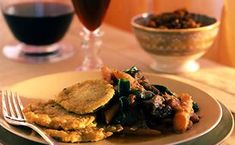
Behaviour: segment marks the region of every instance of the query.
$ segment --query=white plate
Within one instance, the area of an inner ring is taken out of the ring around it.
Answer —
[[[232,113],[228,110],[230,109],[226,108],[223,104],[221,104],[222,110],[223,111],[222,114],[223,114],[221,120],[217,126],[212,130],[206,134],[202,136],[184,143],[182,144],[185,145],[199,145],[203,144],[210,145],[218,145],[220,144],[232,134],[234,127],[234,119]]]
[[[152,74],[146,74],[146,75],[152,83],[162,84],[166,86],[172,90],[177,93],[184,93],[186,92],[193,96],[193,98],[200,106],[200,111],[199,113],[202,118],[199,123],[195,124],[192,129],[182,134],[173,134],[165,136],[152,138],[140,137],[128,138],[130,137],[115,137],[94,143],[87,143],[90,144],[102,145],[125,144],[145,145],[160,144],[173,144],[182,143],[194,139],[207,133],[213,129],[218,124],[221,119],[222,115],[222,110],[218,102],[214,98],[210,96],[205,92],[195,87],[188,84],[165,77]],[[35,78],[22,82],[16,84],[10,87],[11,90],[19,92],[21,95],[27,97],[23,99],[25,104],[36,101],[34,99],[41,99],[46,100],[52,98],[60,91],[65,87],[69,86],[72,84],[83,81],[89,79],[94,79],[101,78],[100,73],[96,72],[64,72],[66,73],[61,73],[49,75],[44,76]],[[41,143],[45,143],[41,138],[35,135],[18,128],[11,126],[6,124],[1,117],[1,125],[6,129],[15,134],[27,139]]]

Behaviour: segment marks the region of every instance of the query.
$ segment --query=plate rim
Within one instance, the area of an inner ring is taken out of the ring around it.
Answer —
[[[218,144],[220,144],[230,136],[231,136],[232,132],[233,134],[235,122],[234,121],[234,117],[231,111],[231,110],[228,109],[227,106],[226,106],[222,103],[220,102],[221,107],[223,104],[223,106],[229,113],[229,114],[232,119],[232,125],[230,130],[227,134],[222,140],[217,143]],[[222,104],[222,105],[221,106],[221,104]]]

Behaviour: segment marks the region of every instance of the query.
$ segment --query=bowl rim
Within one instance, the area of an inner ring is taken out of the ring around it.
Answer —
[[[219,27],[220,23],[221,22],[216,19],[216,22],[210,25],[205,26],[196,28],[192,28],[178,29],[165,29],[155,28],[144,26],[140,24],[137,24],[136,21],[137,19],[147,17],[147,16],[152,14],[154,13],[150,13],[146,12],[147,13],[142,13],[135,16],[131,19],[131,24],[134,28],[138,28],[143,30],[155,32],[169,32],[167,33],[176,32],[178,33],[183,32],[190,32],[201,31],[205,31],[213,29],[217,27]]]

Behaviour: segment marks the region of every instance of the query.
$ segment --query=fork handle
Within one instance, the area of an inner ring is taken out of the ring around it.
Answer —
[[[43,131],[43,130],[35,125],[31,124],[26,123],[28,124],[25,125],[29,127],[38,133],[49,145],[59,145],[58,142],[57,142]]]

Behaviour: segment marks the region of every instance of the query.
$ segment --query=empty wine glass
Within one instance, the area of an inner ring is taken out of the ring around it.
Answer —
[[[12,44],[4,46],[3,51],[4,55],[8,58],[20,61],[28,62],[32,63],[47,62],[52,62],[61,60],[69,57],[73,55],[73,50],[72,46],[64,43],[65,42],[60,42],[64,36],[69,27],[72,20],[74,10],[71,1],[43,0],[1,0],[1,9],[6,22],[11,31],[14,37],[20,42],[16,44]]]
[[[75,10],[76,13],[79,19],[84,26],[83,27],[83,32],[81,33],[83,37],[83,40],[81,46],[84,53],[85,54],[84,59],[81,66],[78,67],[77,70],[84,71],[101,67],[103,64],[102,60],[99,58],[98,53],[100,49],[102,42],[100,38],[102,36],[102,32],[100,30],[100,26],[102,22],[110,2],[110,0],[72,0]]]

